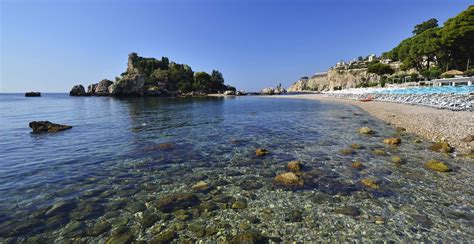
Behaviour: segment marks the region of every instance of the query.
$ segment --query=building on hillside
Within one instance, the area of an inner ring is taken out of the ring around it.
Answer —
[[[375,54],[372,54],[368,56],[368,61],[370,62],[375,61],[377,57],[376,56]]]

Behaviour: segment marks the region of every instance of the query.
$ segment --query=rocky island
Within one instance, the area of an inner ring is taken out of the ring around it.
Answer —
[[[130,53],[128,59],[127,70],[119,76],[115,78],[115,82],[107,79],[104,79],[97,83],[91,84],[85,89],[83,85],[79,84],[74,86],[70,92],[70,96],[202,96],[212,93],[235,93],[236,89],[231,86],[225,85],[222,73],[217,70],[213,70],[211,74],[204,72],[194,72],[190,66],[186,64],[180,64],[170,61],[166,56],[160,59],[139,57],[137,53]]]

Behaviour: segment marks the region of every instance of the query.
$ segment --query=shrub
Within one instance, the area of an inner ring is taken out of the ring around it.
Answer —
[[[390,66],[390,65],[379,63],[371,63],[368,67],[368,72],[370,73],[374,73],[380,75],[390,74],[390,75],[394,73],[394,71]]]

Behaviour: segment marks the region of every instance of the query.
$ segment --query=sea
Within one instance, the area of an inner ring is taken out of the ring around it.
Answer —
[[[67,94],[44,93],[41,97],[26,97],[22,94],[0,94],[0,243],[169,243],[254,243],[334,241],[368,241],[469,242],[473,240],[474,226],[474,166],[472,158],[430,151],[431,142],[374,118],[358,107],[328,102],[255,96],[188,98],[137,97],[133,98],[91,97],[71,97]],[[30,121],[43,121],[71,125],[73,129],[52,133],[31,133]],[[298,160],[302,170],[290,174],[304,180],[304,184],[290,185],[280,184],[275,177],[289,172],[287,163]],[[450,166],[450,172],[438,172],[425,168],[425,162],[438,159]],[[396,136],[402,140],[400,145],[386,145],[383,139]],[[367,135],[357,133],[360,127],[370,127],[375,133]],[[256,156],[256,149],[265,149],[268,153],[262,156]],[[403,162],[393,163],[398,156]]]

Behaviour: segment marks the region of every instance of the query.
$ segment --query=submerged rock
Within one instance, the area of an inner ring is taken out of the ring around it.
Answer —
[[[29,123],[29,127],[33,130],[34,133],[45,132],[56,132],[64,130],[70,129],[73,127],[69,125],[64,125],[52,123],[48,121],[33,121]]]
[[[81,85],[75,85],[70,91],[70,96],[82,96],[86,95],[86,93],[85,88]]]
[[[240,234],[238,234],[232,239],[232,243],[244,244],[245,243],[266,243],[268,240],[269,239],[261,235],[262,234],[256,231],[248,231]]]
[[[352,168],[357,169],[363,169],[364,167],[364,166],[361,162],[355,161],[357,162],[353,162],[351,165]]]
[[[244,198],[240,198],[238,199],[237,199],[232,203],[231,208],[234,209],[243,209],[247,208],[247,200]]]
[[[292,161],[287,164],[287,169],[292,172],[297,173],[295,172],[300,172],[302,170],[303,166],[303,164],[299,161]]]
[[[448,165],[442,162],[435,160],[430,160],[425,163],[425,167],[432,170],[440,172],[447,172],[451,171],[451,170]]]
[[[354,143],[352,145],[351,143],[351,148],[354,149],[362,149],[363,148],[360,144]]]
[[[341,149],[340,152],[342,155],[351,155],[355,153],[352,149]]]
[[[204,181],[200,181],[198,182],[192,186],[192,189],[195,190],[201,190],[209,187],[209,183],[208,183]]]
[[[446,142],[437,142],[433,144],[428,148],[431,150],[436,152],[447,153],[451,153],[455,150]]]
[[[354,216],[358,216],[362,213],[361,212],[357,207],[351,206],[346,206],[344,207],[335,209],[334,212],[334,213],[339,214],[351,216],[356,217]]]
[[[158,209],[163,212],[168,213],[181,209],[185,209],[187,208],[196,206],[200,204],[201,202],[197,196],[193,194],[187,193],[178,193],[174,194],[165,196],[158,201],[157,205],[157,209]]]
[[[371,152],[374,154],[380,156],[384,156],[388,154],[384,151],[385,150],[380,149],[375,149]]]
[[[401,139],[397,137],[393,137],[391,138],[387,138],[382,141],[386,144],[393,145],[397,145],[401,143]]]
[[[364,127],[360,128],[358,132],[361,134],[373,134],[373,130],[371,128],[367,127]]]
[[[468,143],[474,141],[474,135],[470,134],[472,135],[469,135],[462,139],[463,142],[467,142]]]
[[[258,157],[264,156],[268,154],[269,153],[268,150],[267,150],[263,148],[259,148],[255,150],[255,155]]]
[[[361,180],[361,184],[366,187],[373,189],[378,189],[380,188],[377,183],[373,180],[366,178]]]
[[[292,172],[288,172],[276,176],[274,179],[274,183],[277,185],[289,187],[302,187],[304,184],[304,180],[296,175],[296,174]]]
[[[397,156],[393,156],[391,159],[392,162],[396,164],[403,164],[403,159],[401,157]]]

